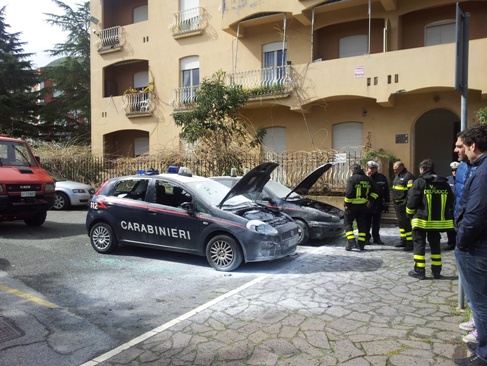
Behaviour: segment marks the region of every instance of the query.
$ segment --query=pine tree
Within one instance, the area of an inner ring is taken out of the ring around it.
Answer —
[[[5,12],[6,8],[5,6],[0,9],[0,132],[14,137],[34,137],[38,135],[37,116],[39,111],[39,107],[37,103],[38,94],[34,91],[34,87],[38,83],[37,74],[29,58],[33,55],[29,53],[24,53],[23,46],[26,42],[20,42],[19,37],[21,33],[9,33],[7,29],[11,26],[5,23]]]
[[[55,139],[72,139],[79,143],[90,143],[91,102],[90,98],[90,10],[88,1],[77,5],[76,10],[58,0],[52,0],[58,7],[64,11],[64,15],[45,14],[48,18],[47,22],[60,28],[68,34],[65,43],[56,44],[48,53],[52,56],[60,56],[59,62],[50,64],[51,66],[42,68],[42,78],[53,82],[54,86],[44,88],[41,92],[53,96],[52,100],[46,104],[41,113],[41,117],[51,129]]]

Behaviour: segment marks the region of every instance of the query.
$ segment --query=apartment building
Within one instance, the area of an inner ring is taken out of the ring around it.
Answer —
[[[403,160],[411,171],[424,158],[432,158],[437,164],[439,173],[449,174],[449,163],[456,159],[453,149],[456,134],[461,128],[462,103],[460,93],[455,91],[456,31],[456,0],[126,0],[91,0],[92,30],[91,40],[92,106],[92,149],[94,154],[108,156],[135,156],[183,146],[172,118],[173,113],[190,109],[194,106],[196,90],[201,81],[219,70],[226,71],[228,84],[238,84],[249,90],[252,96],[242,114],[253,127],[266,129],[265,147],[274,152],[332,149],[342,152],[360,149],[365,145],[391,153]],[[466,106],[467,123],[472,125],[476,110],[487,106],[487,1],[459,1],[459,5],[469,20],[468,96]]]

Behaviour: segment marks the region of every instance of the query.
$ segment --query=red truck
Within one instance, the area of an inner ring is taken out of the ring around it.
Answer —
[[[28,226],[39,226],[44,223],[47,215],[47,211],[53,206],[55,198],[55,182],[46,171],[44,171],[28,145],[25,141],[0,135],[0,222],[4,221],[23,220]]]

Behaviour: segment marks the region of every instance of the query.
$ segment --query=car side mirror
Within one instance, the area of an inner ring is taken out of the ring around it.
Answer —
[[[185,202],[181,204],[181,208],[189,212],[193,212],[194,210],[194,206],[192,202]]]
[[[267,196],[265,196],[261,198],[262,201],[266,201],[270,203],[274,203],[274,202],[271,197]]]

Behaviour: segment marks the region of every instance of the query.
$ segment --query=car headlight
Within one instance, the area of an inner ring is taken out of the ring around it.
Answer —
[[[73,189],[73,191],[72,189],[73,193],[85,193],[87,192],[83,189]]]
[[[45,186],[45,190],[46,192],[53,191],[51,192],[55,191],[55,183],[46,183]]]
[[[274,227],[259,220],[249,220],[246,225],[249,230],[255,231],[259,233],[270,235],[274,235],[278,234],[278,232]]]

